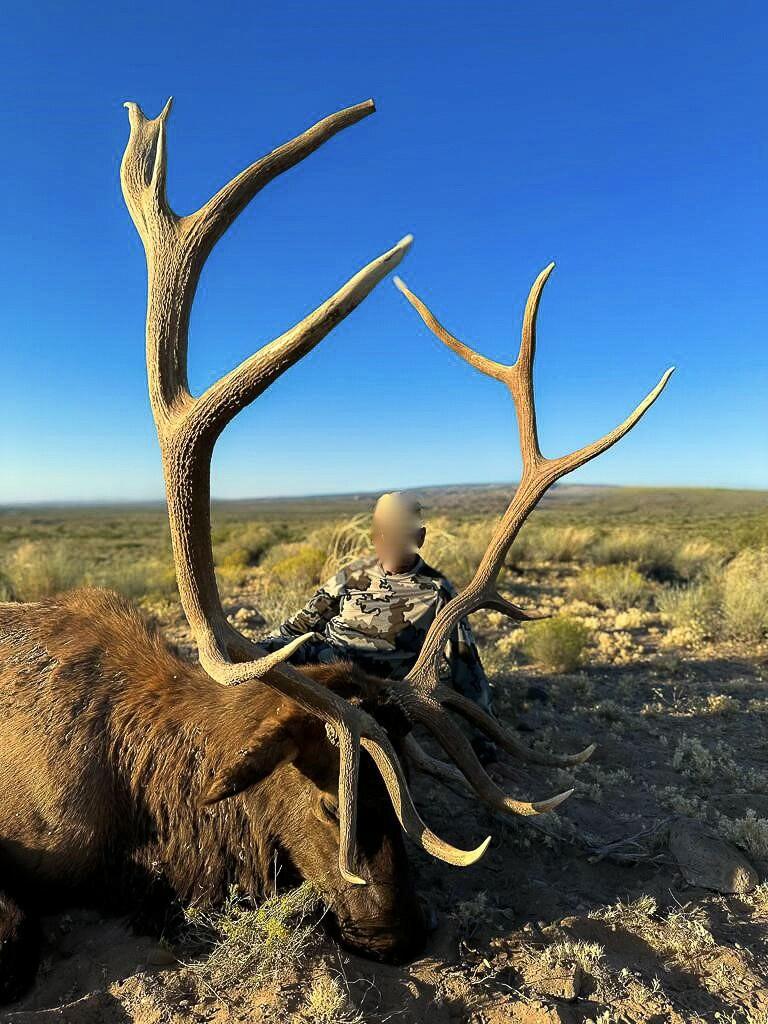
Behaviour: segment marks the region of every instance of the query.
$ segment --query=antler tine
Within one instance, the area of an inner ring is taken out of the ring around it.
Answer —
[[[571,795],[574,790],[569,790],[546,799],[532,802],[518,800],[506,795],[486,772],[480,763],[471,745],[455,722],[445,713],[445,709],[438,699],[420,692],[414,692],[408,684],[389,684],[394,697],[405,710],[412,721],[421,723],[432,733],[444,750],[459,767],[478,796],[489,806],[497,810],[517,815],[528,816],[546,813],[555,809]]]
[[[194,414],[204,429],[218,435],[234,416],[261,394],[281,375],[315,347],[333,328],[336,324],[354,310],[373,289],[402,259],[413,241],[413,235],[407,235],[392,248],[372,261],[344,284],[339,290],[296,325],[258,351],[211,386],[198,400]]]
[[[403,280],[395,275],[392,280],[396,286],[420,314],[425,323],[439,339],[473,367],[488,376],[498,380],[505,380],[513,367],[492,360],[480,354],[462,342],[449,332],[437,319],[428,308],[415,294],[410,291]]]
[[[211,248],[218,239],[258,192],[276,177],[303,160],[334,135],[375,112],[375,104],[371,98],[361,103],[345,108],[322,119],[300,135],[280,146],[242,171],[227,183],[190,218],[190,227],[201,231],[206,237]]]
[[[125,201],[146,250],[149,283],[146,336],[149,392],[163,460],[170,526],[180,599],[198,647],[200,663],[211,678],[223,684],[236,685],[258,679],[325,722],[337,737],[340,755],[339,801],[340,813],[339,871],[350,884],[366,884],[354,870],[358,774],[361,744],[370,753],[382,775],[401,824],[409,836],[435,856],[454,864],[469,864],[483,854],[488,841],[473,851],[462,851],[437,838],[417,815],[400,765],[386,734],[371,716],[284,662],[312,633],[303,636],[269,656],[230,625],[223,611],[215,578],[210,532],[210,462],[213,446],[224,425],[324,337],[342,319],[348,315],[401,259],[411,243],[410,235],[360,271],[309,316],[226,375],[197,399],[190,394],[186,371],[189,316],[200,272],[212,245],[261,187],[281,172],[294,165],[337,132],[374,111],[372,101],[336,113],[252,165],[225,186],[196,213],[180,219],[168,205],[165,188],[167,161],[164,126],[170,111],[170,100],[158,118],[147,119],[137,104],[128,104],[130,135],[121,166],[121,180]]]
[[[581,751],[570,755],[558,755],[532,749],[519,742],[490,715],[472,701],[464,697],[452,688],[439,684],[434,696],[443,705],[454,709],[466,719],[478,726],[492,739],[497,742],[509,753],[527,762],[547,766],[570,767],[586,762],[595,751],[597,745],[591,744]]]
[[[465,851],[444,841],[427,827],[416,810],[398,757],[386,733],[370,715],[358,708],[353,707],[332,691],[318,685],[288,664],[278,664],[278,659],[286,657],[286,648],[267,656],[253,643],[233,629],[232,642],[227,646],[233,658],[254,660],[227,661],[217,651],[213,656],[199,643],[201,664],[212,678],[226,685],[238,685],[258,679],[292,699],[303,708],[327,722],[337,737],[340,755],[339,784],[340,847],[339,852],[339,869],[343,877],[353,884],[367,884],[354,870],[356,808],[360,745],[369,753],[381,774],[400,824],[407,835],[427,852],[444,862],[459,866],[468,866],[481,857],[487,848],[490,837],[473,850]],[[313,634],[307,634],[291,644],[293,649]]]

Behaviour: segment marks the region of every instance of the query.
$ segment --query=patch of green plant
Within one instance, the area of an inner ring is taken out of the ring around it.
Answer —
[[[246,982],[256,987],[297,968],[306,954],[315,925],[319,899],[312,886],[305,882],[296,889],[269,897],[258,905],[232,889],[223,906],[218,910],[204,911],[194,905],[187,910],[184,945],[191,949],[194,958],[187,964],[215,991]]]
[[[560,617],[525,623],[523,649],[528,658],[555,672],[572,672],[582,664],[584,653],[591,636],[589,629],[580,621],[566,617]]]

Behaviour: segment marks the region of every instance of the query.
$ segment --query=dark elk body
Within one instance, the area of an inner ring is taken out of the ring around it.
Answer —
[[[311,879],[328,903],[341,939],[370,955],[398,961],[418,951],[423,934],[398,822],[373,766],[361,789],[358,820],[358,859],[370,884],[363,887],[344,882],[337,869],[339,837],[335,792],[339,757],[321,721],[261,687],[223,687],[173,653],[133,607],[113,593],[93,590],[76,592],[40,605],[3,605],[0,610],[0,931],[0,982],[7,996],[35,971],[33,916],[41,905],[50,910],[52,900],[94,902],[162,928],[179,904],[212,905],[224,898],[231,884],[256,896],[274,881],[275,857],[286,880]],[[365,688],[366,678],[342,663],[308,670],[314,679],[349,697]]]

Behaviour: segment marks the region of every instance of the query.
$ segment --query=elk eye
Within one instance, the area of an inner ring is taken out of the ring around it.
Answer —
[[[337,800],[326,795],[322,795],[318,802],[320,815],[329,822],[338,823],[339,819],[339,810]]]

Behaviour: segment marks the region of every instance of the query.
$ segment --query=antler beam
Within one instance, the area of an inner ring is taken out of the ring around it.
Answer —
[[[547,755],[522,747],[492,716],[438,681],[441,655],[448,637],[461,619],[480,608],[495,608],[520,621],[533,617],[498,594],[498,579],[512,543],[542,496],[558,479],[588,462],[618,442],[641,418],[660,395],[675,368],[668,369],[659,382],[622,424],[596,441],[569,454],[555,458],[543,457],[538,438],[533,378],[537,316],[543,289],[555,265],[551,263],[538,275],[530,291],[524,313],[520,349],[515,363],[507,365],[487,358],[452,335],[417,296],[397,277],[393,280],[433,333],[472,367],[507,386],[515,406],[522,460],[522,472],[519,486],[493,534],[472,580],[462,592],[443,606],[430,626],[419,656],[404,684],[392,684],[393,696],[405,706],[412,720],[424,723],[460,767],[478,795],[496,809],[508,809],[509,802],[484,771],[471,748],[459,731],[448,730],[442,708],[451,707],[477,726],[509,752],[534,763],[572,765],[588,760],[595,748],[594,744],[577,754],[566,756]],[[548,801],[551,809],[569,794],[563,794]]]
[[[171,108],[170,99],[159,116],[148,120],[136,103],[128,103],[130,135],[120,169],[124,198],[145,249],[148,271],[146,346],[149,392],[163,460],[171,534],[180,598],[206,672],[218,682],[232,685],[258,679],[326,722],[339,738],[340,873],[351,883],[366,884],[354,869],[359,751],[362,745],[376,762],[404,831],[431,853],[452,864],[469,865],[484,853],[487,841],[474,850],[462,851],[442,841],[427,828],[415,810],[400,763],[386,733],[370,716],[283,662],[310,633],[273,655],[268,655],[228,624],[216,586],[210,532],[210,462],[214,444],[225,425],[299,359],[317,345],[334,326],[352,312],[384,276],[398,264],[412,242],[410,235],[367,265],[304,320],[262,348],[196,398],[190,394],[187,377],[187,342],[190,311],[202,267],[215,242],[262,187],[338,133],[374,111],[372,100],[335,113],[250,166],[221,189],[195,213],[178,217],[166,197],[166,124]]]

